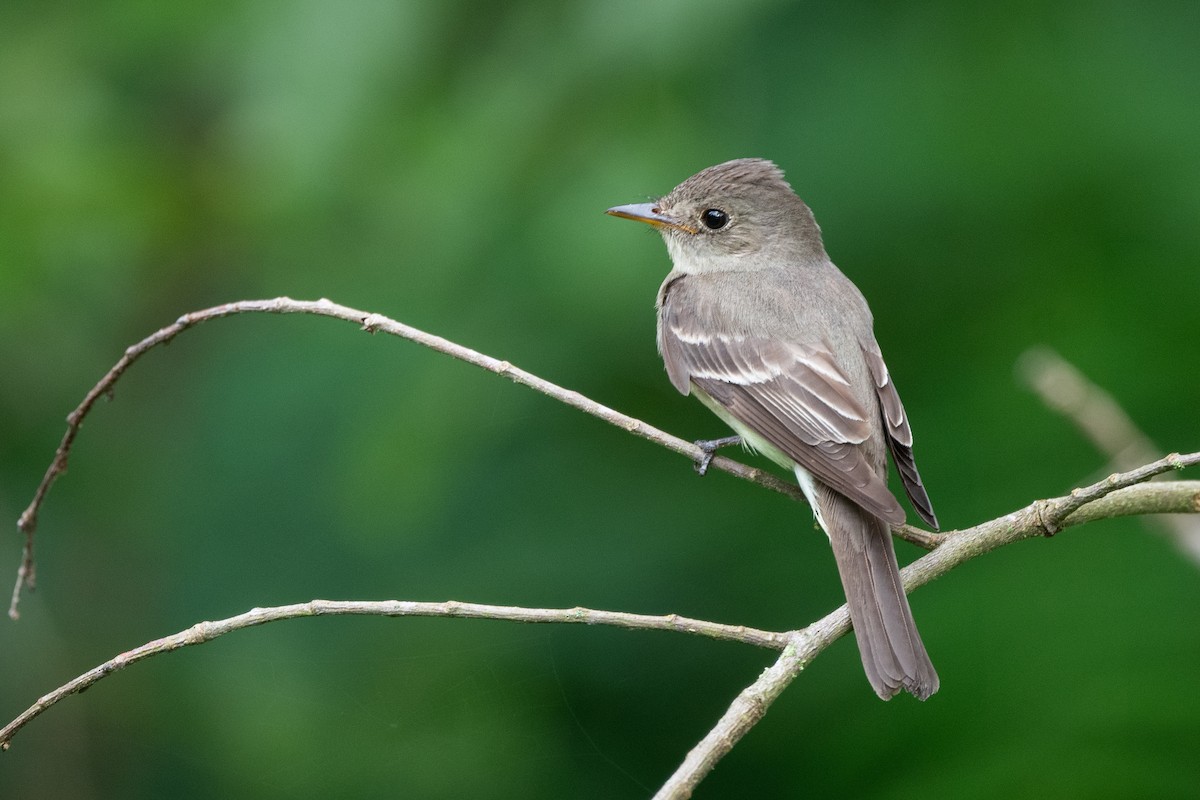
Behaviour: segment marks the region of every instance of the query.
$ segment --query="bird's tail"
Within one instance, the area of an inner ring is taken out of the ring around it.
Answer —
[[[819,484],[815,488],[820,512],[818,517],[829,536],[845,592],[866,675],[876,693],[885,701],[903,689],[923,701],[939,689],[939,680],[914,623],[909,604],[902,586],[889,526],[833,490]]]

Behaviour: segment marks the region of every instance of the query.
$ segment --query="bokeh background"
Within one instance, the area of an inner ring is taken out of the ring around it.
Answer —
[[[187,311],[248,297],[326,298],[388,315],[489,353],[689,439],[723,434],[711,415],[670,388],[654,348],[653,296],[669,262],[654,232],[603,216],[605,207],[663,193],[703,166],[747,154],[774,158],[815,211],[834,259],[872,301],[880,340],[914,423],[920,467],[946,526],[968,526],[1106,474],[1103,458],[1014,379],[1014,362],[1028,346],[1047,343],[1108,389],[1164,449],[1199,450],[1196,327],[1200,274],[1200,9],[1196,3],[804,4],[772,2],[376,3],[272,2],[51,4],[8,0],[0,9],[0,515],[10,531],[0,557],[6,587],[20,559],[14,524],[54,452],[68,412],[128,345]],[[804,507],[721,474],[698,480],[687,461],[494,376],[407,343],[323,318],[256,316],[213,322],[146,356],[90,418],[41,518],[38,591],[24,599],[21,621],[0,623],[0,716],[9,719],[51,688],[124,650],[203,620],[311,598],[453,600],[680,614],[782,630],[810,623],[842,602],[831,555]],[[344,618],[293,621],[245,632],[135,666],[51,710],[0,755],[3,798],[296,797],[640,798],[651,794],[772,653],[666,633],[453,620]],[[930,702],[876,700],[848,637],[819,658],[702,785],[696,797],[1195,796],[1200,786],[1200,571],[1141,521],[1123,519],[1008,548],[968,564],[915,594],[912,604],[944,687]]]

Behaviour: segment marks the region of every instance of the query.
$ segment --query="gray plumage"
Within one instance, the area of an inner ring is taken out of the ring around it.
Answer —
[[[741,436],[746,444],[794,472],[832,544],[868,680],[884,700],[904,689],[922,700],[938,690],[938,678],[918,634],[901,582],[888,524],[904,522],[905,513],[887,487],[887,454],[890,450],[914,509],[935,529],[938,525],[912,456],[912,431],[873,334],[872,316],[860,291],[828,260],[814,216],[771,161],[742,159],[711,167],[686,180],[658,202],[610,209],[608,213],[653,224],[662,234],[675,266],[658,291],[658,345],[672,384],[683,394],[693,393]]]

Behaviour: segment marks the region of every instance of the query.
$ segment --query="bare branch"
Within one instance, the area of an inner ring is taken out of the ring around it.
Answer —
[[[1064,528],[1089,522],[1126,516],[1200,514],[1200,481],[1171,481],[1167,482],[1149,482],[1115,491],[1101,499],[1087,504],[1071,514],[1064,521]]]
[[[741,738],[761,720],[769,707],[820,652],[850,630],[850,621],[847,607],[843,605],[830,614],[795,634],[776,662],[761,673],[757,679],[737,696],[718,722],[688,754],[680,766],[654,796],[654,800],[682,800],[690,797],[696,787]]]
[[[255,313],[283,314],[294,313],[314,314],[350,322],[369,332],[380,331],[409,340],[509,379],[696,461],[705,457],[705,452],[693,443],[676,437],[518,368],[511,364],[383,316],[354,309],[327,300],[301,301],[281,297],[273,299],[234,302],[183,315],[175,323],[159,330],[127,349],[122,357],[88,393],[78,407],[67,417],[68,427],[53,459],[28,506],[19,518],[18,527],[25,535],[23,556],[9,610],[9,617],[17,619],[20,593],[23,586],[35,587],[34,535],[39,511],[51,486],[66,471],[71,448],[84,420],[100,397],[111,394],[116,383],[131,365],[155,346],[167,343],[184,331],[207,321],[240,314]],[[713,467],[800,501],[805,500],[800,489],[770,473],[718,455],[712,462]]]
[[[974,527],[940,535],[941,543],[937,548],[900,571],[907,594],[967,561],[1009,543],[1050,534],[1046,532],[1078,525],[1097,517],[1087,513],[1088,505],[1106,503],[1133,513],[1132,507],[1161,508],[1166,496],[1172,500],[1165,510],[1200,509],[1200,481],[1165,484],[1137,484],[1155,474],[1184,465],[1200,464],[1200,452],[1182,456],[1172,456],[1125,474],[1114,475],[1091,486],[1075,490],[1067,496],[1037,502],[1009,514]],[[768,707],[809,663],[819,654],[851,628],[846,605],[797,633],[776,662],[738,696],[712,730],[691,750],[685,760],[655,796],[656,800],[687,798],[706,775],[763,716]],[[1089,498],[1082,509],[1075,505],[1083,497]],[[1171,486],[1174,491],[1158,492],[1159,486]]]
[[[42,697],[32,706],[0,730],[0,749],[8,750],[12,738],[22,727],[65,698],[82,692],[106,676],[147,658],[188,646],[206,643],[230,632],[286,619],[338,615],[449,617],[503,620],[531,623],[560,623],[615,626],[641,630],[659,630],[686,633],[780,650],[791,640],[791,635],[670,615],[656,616],[580,608],[548,609],[489,605],[449,601],[441,603],[402,601],[340,601],[314,600],[307,603],[267,608],[257,608],[237,616],[221,620],[200,622],[181,632],[155,640],[121,654],[79,676]]]

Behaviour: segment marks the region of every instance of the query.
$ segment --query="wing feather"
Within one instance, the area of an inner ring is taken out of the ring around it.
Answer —
[[[693,383],[732,417],[817,478],[873,514],[895,524],[904,520],[904,513],[882,479],[871,466],[861,446],[871,436],[872,424],[869,413],[855,397],[850,382],[827,347],[797,344],[747,335],[712,335],[701,331],[692,320],[682,319],[669,302],[662,303],[659,346],[674,386],[686,394]]]
[[[863,345],[862,349],[880,401],[880,406],[888,437],[888,444],[907,495],[921,518],[936,530],[939,526],[931,503],[916,466],[912,447],[914,438],[904,409],[876,342],[872,339],[869,344]]]

